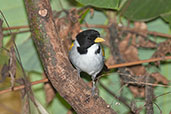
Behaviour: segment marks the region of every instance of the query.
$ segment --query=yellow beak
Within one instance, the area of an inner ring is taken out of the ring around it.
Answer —
[[[99,42],[103,42],[106,41],[102,38],[98,37],[93,41],[97,43]]]

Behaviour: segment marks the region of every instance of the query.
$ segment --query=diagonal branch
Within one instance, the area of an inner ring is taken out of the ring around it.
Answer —
[[[91,95],[91,89],[80,77],[79,80],[76,72],[72,67],[66,55],[65,54],[63,46],[59,37],[56,31],[57,31],[53,20],[52,11],[50,5],[49,0],[24,0],[27,13],[31,31],[33,40],[35,44],[36,48],[38,52],[46,74],[49,80],[62,97],[70,104],[77,113],[82,114],[102,114],[106,113],[108,114],[112,114],[116,113],[116,112],[107,106],[106,102],[101,98],[99,96],[93,97],[91,97],[87,102],[87,98]]]

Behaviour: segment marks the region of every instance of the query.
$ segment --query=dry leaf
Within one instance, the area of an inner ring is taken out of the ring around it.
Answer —
[[[16,57],[14,47],[11,47],[10,50],[9,55],[10,53],[9,66],[9,72],[11,79],[11,88],[13,88],[15,83],[16,67]]]
[[[138,47],[149,48],[156,48],[157,44],[153,41],[152,41],[148,38],[147,37],[147,31],[146,33],[147,29],[148,31],[146,23],[142,22],[135,22],[134,24],[134,28],[139,30],[143,30],[143,32],[144,30],[143,35],[145,37],[139,36],[136,38],[137,40],[136,46]]]
[[[157,44],[155,42],[148,39],[146,39],[142,37],[141,37],[139,38],[138,39],[138,47],[149,48],[156,48],[157,46]]]
[[[24,100],[23,98],[23,102],[22,113],[25,114],[30,114],[31,110],[30,111],[30,106],[29,99],[26,95]]]
[[[48,82],[44,84],[44,87],[46,99],[47,104],[48,104],[52,101],[55,96],[55,92],[53,88],[50,83],[49,84]]]
[[[165,41],[158,44],[157,50],[155,52],[152,56],[152,58],[164,57],[163,58],[164,60],[164,58],[167,54],[171,54],[171,40],[169,39]],[[156,64],[154,65],[159,66],[160,65],[160,61],[154,63]]]
[[[120,42],[119,46],[120,52],[125,61],[128,62],[138,61],[140,60],[138,56],[138,52],[137,48],[133,45],[129,44],[131,35],[129,33],[126,38]],[[146,72],[145,67],[141,65],[135,65],[137,66],[133,66],[129,67],[129,68],[133,74],[134,75],[139,76],[143,76]]]
[[[73,9],[69,10],[69,19],[70,19],[72,23],[77,23],[79,18],[79,16],[76,8],[71,8]]]
[[[152,72],[150,76],[154,78],[156,80],[155,83],[157,84],[158,83],[162,83],[166,85],[168,85],[169,81],[168,79],[161,74],[157,72],[153,73]]]
[[[114,65],[115,64],[115,60],[114,60],[112,55],[110,56],[109,57],[106,61],[105,63],[107,66]]]
[[[130,91],[133,93],[134,97],[141,97],[141,98],[145,96],[145,88],[144,87],[130,86],[129,87]]]
[[[132,35],[130,34],[128,34],[125,39],[120,42],[119,45],[119,49],[122,56],[125,61],[125,62],[129,62],[138,61],[140,60],[138,56],[138,50],[135,45],[135,40],[137,39],[133,38],[131,43],[130,43]],[[145,67],[141,65],[138,65],[129,67],[128,68],[132,75],[137,76],[139,76],[137,81],[141,80],[141,76],[144,76],[146,73]],[[141,88],[137,86],[134,86],[130,85],[129,87],[131,91],[135,97],[144,97],[145,93],[144,95],[145,91],[143,87],[141,87]]]
[[[70,48],[72,41],[71,43],[71,39],[74,40],[75,40],[76,35],[80,32],[80,24],[78,20],[79,20],[79,16],[77,11],[74,7],[73,9],[69,10],[69,13],[68,11],[64,11],[66,12],[66,16],[60,17],[60,15],[56,16],[55,21],[56,26],[58,31],[59,36],[62,40],[62,42],[66,53],[67,55]]]
[[[55,92],[53,87],[52,86],[49,82],[45,82],[47,83],[44,83],[44,88],[46,100],[47,104],[48,104],[52,101],[55,96]],[[42,73],[43,78],[47,78],[44,73],[43,75]]]
[[[1,70],[1,78],[0,83],[3,82],[5,81],[3,80],[5,80],[8,75],[9,77],[9,71],[8,73],[9,69],[9,66],[5,64],[4,64]]]

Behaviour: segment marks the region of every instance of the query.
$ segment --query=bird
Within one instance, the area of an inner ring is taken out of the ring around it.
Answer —
[[[106,65],[104,63],[104,56],[102,48],[100,43],[105,41],[104,39],[100,37],[100,33],[97,31],[93,29],[87,29],[77,34],[76,37],[75,41],[72,44],[71,48],[69,52],[69,59],[71,63],[76,69],[78,73],[78,74],[80,78],[80,72],[84,72],[91,76],[92,82],[93,82],[93,86],[91,90],[92,96],[96,95],[95,94],[96,84],[96,79],[98,75]]]

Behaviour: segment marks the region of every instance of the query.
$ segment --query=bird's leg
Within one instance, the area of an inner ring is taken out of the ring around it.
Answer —
[[[78,68],[77,71],[78,76],[77,80],[79,80],[80,76],[80,72],[81,72]]]
[[[92,90],[92,96],[96,95],[95,94],[96,84],[95,80],[95,76],[92,76],[92,82],[93,84],[91,92]]]
[[[90,98],[94,97],[96,92],[95,90],[96,88],[96,78],[95,77],[97,76],[93,76],[91,77],[92,79],[93,87],[91,89],[91,95],[84,101],[88,102]]]

